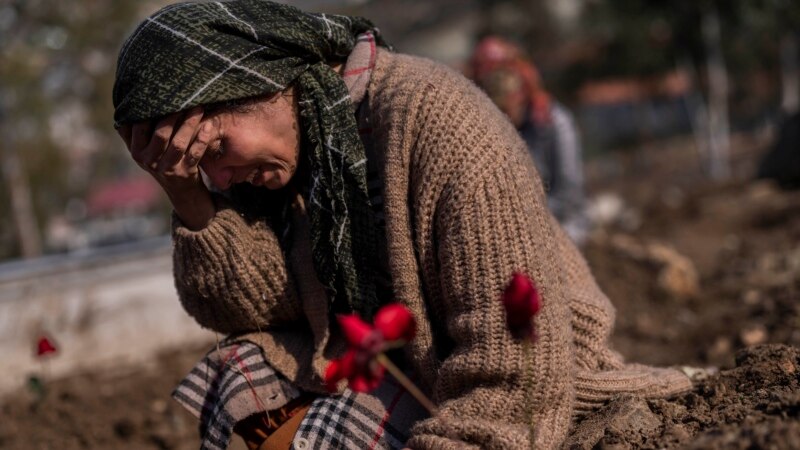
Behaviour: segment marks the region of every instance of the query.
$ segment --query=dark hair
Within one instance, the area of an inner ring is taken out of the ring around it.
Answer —
[[[280,97],[289,95],[290,88],[284,89],[286,90],[261,95],[236,99],[211,104],[203,106],[205,113],[214,113],[224,111],[238,113],[247,113],[253,110],[255,104],[265,100],[269,102],[277,101]]]
[[[251,112],[255,104],[264,97],[262,96],[256,96],[254,97],[249,97],[224,101],[203,106],[204,112],[207,113],[215,113],[223,111],[228,111],[240,113]],[[276,94],[268,94],[271,96]]]

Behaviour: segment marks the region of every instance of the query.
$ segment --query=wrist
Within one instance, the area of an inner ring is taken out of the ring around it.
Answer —
[[[206,227],[216,214],[216,208],[212,198],[207,189],[192,192],[172,193],[168,193],[171,202],[176,214],[185,227],[193,231],[200,231]]]

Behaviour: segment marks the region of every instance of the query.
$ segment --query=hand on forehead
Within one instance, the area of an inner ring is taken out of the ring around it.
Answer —
[[[203,107],[196,107],[187,111],[171,114],[157,121],[146,121],[120,127],[118,132],[126,144],[134,160],[144,169],[153,172],[177,172],[179,163],[187,168],[195,167],[209,151],[215,151],[214,143],[219,140],[220,129],[218,115],[204,115]]]

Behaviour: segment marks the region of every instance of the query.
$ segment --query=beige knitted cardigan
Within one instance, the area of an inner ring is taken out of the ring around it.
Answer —
[[[637,392],[650,398],[671,395],[691,388],[688,379],[677,371],[625,364],[606,344],[614,322],[614,309],[591,275],[584,260],[548,212],[542,186],[523,142],[503,115],[472,83],[448,68],[428,60],[380,51],[368,90],[372,131],[376,148],[383,149],[387,246],[396,300],[408,306],[419,320],[419,333],[406,352],[423,386],[441,407],[441,416],[417,424],[407,445],[415,449],[487,448],[512,449],[529,447],[528,414],[532,406],[536,448],[557,448],[567,435],[572,419],[621,392]],[[194,233],[176,223],[174,229],[174,265],[177,290],[184,307],[201,325],[225,333],[262,330],[249,336],[262,346],[271,365],[303,389],[321,391],[326,360],[342,351],[340,336],[329,336],[326,298],[311,269],[308,239],[298,239],[289,255],[282,254],[272,230],[258,217],[244,217],[231,208],[222,208],[206,229]],[[514,270],[530,273],[542,292],[544,307],[536,320],[539,336],[529,360],[507,332],[499,296]],[[295,215],[297,237],[307,233],[307,224],[299,207]]]

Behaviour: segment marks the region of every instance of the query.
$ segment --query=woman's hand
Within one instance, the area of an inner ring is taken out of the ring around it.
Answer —
[[[219,144],[220,136],[218,119],[214,117],[204,119],[202,107],[195,107],[184,113],[177,113],[167,116],[153,126],[152,122],[145,122],[119,127],[118,132],[126,144],[132,157],[140,167],[152,175],[163,188],[184,225],[195,231],[204,228],[215,215],[215,208],[209,192],[203,182],[200,174],[199,163],[209,149]]]

